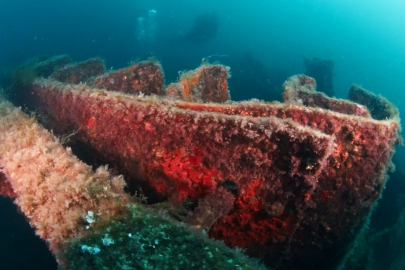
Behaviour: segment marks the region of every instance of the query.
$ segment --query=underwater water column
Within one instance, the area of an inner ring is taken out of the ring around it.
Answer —
[[[152,53],[155,47],[156,39],[156,34],[158,26],[156,18],[157,11],[153,9],[150,9],[146,17],[138,17],[136,24],[136,36],[138,48],[136,53],[141,55],[148,53]]]
[[[0,106],[0,166],[4,175],[0,177],[2,195],[11,195],[21,211],[26,217],[38,236],[46,241],[62,268],[75,269],[162,269],[166,267],[173,269],[205,268],[210,267],[217,269],[260,269],[260,267],[240,253],[194,232],[187,227],[176,223],[136,203],[128,203],[130,197],[123,192],[124,182],[122,177],[112,175],[104,166],[95,171],[75,157],[69,149],[65,149],[56,137],[37,123],[35,119],[26,115],[6,101],[1,101]]]

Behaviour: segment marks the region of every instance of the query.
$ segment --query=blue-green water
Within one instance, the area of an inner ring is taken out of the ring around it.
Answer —
[[[165,71],[166,83],[176,80],[179,71],[196,68],[205,59],[209,57],[231,67],[232,77],[229,81],[231,94],[235,100],[252,98],[269,99],[280,99],[281,85],[288,76],[304,72],[303,57],[329,59],[334,62],[334,89],[337,97],[346,98],[351,83],[356,83],[371,91],[381,94],[398,106],[401,113],[405,111],[405,88],[404,84],[405,70],[405,0],[276,0],[243,1],[239,0],[158,0],[154,1],[138,0],[70,0],[66,1],[48,0],[0,0],[0,88],[14,67],[32,57],[40,55],[68,54],[78,61],[97,56],[106,59],[107,67],[115,69],[126,66],[130,61],[153,56],[160,60]],[[379,207],[374,215],[371,226],[379,230],[386,228],[395,223],[399,214],[405,207],[401,202],[405,194],[402,171],[405,164],[404,152],[399,147],[395,159],[398,171],[391,178]],[[53,269],[47,262],[52,259],[35,260],[18,268],[9,268],[18,260],[23,262],[29,255],[23,255],[25,243],[16,230],[13,237],[19,239],[20,246],[4,244],[10,240],[9,228],[4,225],[5,214],[0,219],[0,269]],[[203,35],[197,35],[192,29],[202,26]],[[33,244],[30,248],[40,248]]]

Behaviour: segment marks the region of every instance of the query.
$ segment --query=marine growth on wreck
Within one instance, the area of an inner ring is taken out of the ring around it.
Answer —
[[[0,194],[12,197],[38,235],[46,241],[61,266],[70,269],[192,269],[331,269],[343,264],[357,237],[366,225],[373,209],[384,188],[395,145],[401,144],[399,111],[387,100],[355,85],[350,90],[349,100],[335,99],[317,91],[314,78],[303,75],[291,76],[284,84],[284,103],[257,101],[233,102],[227,86],[229,67],[207,63],[182,75],[177,82],[165,86],[163,68],[155,60],[139,62],[120,70],[106,72],[102,59],[97,58],[75,64],[68,56],[63,55],[24,65],[15,74],[10,100],[35,112],[34,119],[4,100],[1,106],[0,145]],[[124,176],[116,176],[105,167],[94,169],[80,160],[85,160],[93,166],[101,162]]]

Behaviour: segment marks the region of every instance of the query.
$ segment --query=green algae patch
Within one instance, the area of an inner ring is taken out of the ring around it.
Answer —
[[[240,252],[226,247],[223,243],[211,240],[187,227],[176,223],[158,214],[153,213],[138,205],[130,205],[128,209],[128,215],[120,219],[112,221],[108,226],[90,235],[72,241],[64,251],[64,256],[70,263],[69,269],[158,269],[264,269],[255,262],[249,259]]]

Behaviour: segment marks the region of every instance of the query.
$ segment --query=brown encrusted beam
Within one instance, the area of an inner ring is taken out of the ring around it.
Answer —
[[[303,105],[309,107],[317,107],[333,111],[351,115],[357,115],[365,117],[370,117],[370,113],[365,106],[345,100],[328,97],[324,93],[316,91],[316,84],[314,79],[310,77],[303,75],[296,75],[287,79],[287,80],[284,84],[284,102],[291,104]]]
[[[65,55],[60,55],[52,57],[45,58],[41,57],[30,60],[17,67],[13,73],[12,83],[9,90],[7,88],[7,96],[10,101],[19,106],[26,107],[30,108],[30,90],[31,84],[33,80],[39,77],[47,78],[56,71],[69,65],[72,61],[69,56]]]
[[[164,74],[160,63],[156,61],[143,61],[132,65],[129,67],[108,73],[95,78],[93,83],[94,87],[110,90],[139,95],[150,95],[154,94],[159,95],[163,95]]]
[[[399,120],[399,112],[397,108],[390,102],[385,98],[380,95],[376,95],[368,91],[357,85],[353,85],[349,91],[349,99],[353,101],[368,107],[370,111],[373,118],[378,120],[395,119]]]
[[[104,61],[100,58],[93,58],[79,63],[67,65],[51,74],[50,78],[63,82],[74,84],[83,83],[88,83],[91,78],[98,76],[105,73],[105,65]]]
[[[59,55],[47,59],[43,61],[33,64],[33,68],[37,76],[44,77],[46,77],[45,78],[49,76],[54,72],[72,63],[72,62],[71,58],[67,55]],[[30,63],[29,66],[31,66]]]
[[[106,168],[101,168],[94,172],[91,167],[80,161],[61,145],[56,137],[19,109],[14,107],[8,102],[0,100],[0,166],[4,175],[0,181],[5,182],[15,198],[15,202],[27,218],[31,226],[36,229],[36,234],[48,243],[51,251],[56,254],[67,240],[81,235],[86,231],[85,218],[87,211],[93,211],[99,220],[107,221],[112,217],[121,213],[121,207],[127,203],[128,197],[123,193],[124,182],[122,177],[112,177]]]
[[[228,101],[230,97],[228,89],[227,79],[230,77],[229,72],[229,67],[218,65],[204,64],[196,69],[182,74],[179,80],[179,82],[170,84],[166,90],[166,96],[190,102],[206,103],[211,102],[222,103]]]

